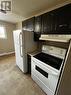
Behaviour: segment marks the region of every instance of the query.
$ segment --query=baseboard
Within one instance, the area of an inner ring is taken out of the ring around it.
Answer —
[[[16,52],[14,51],[12,52],[4,53],[0,54],[0,56],[3,56],[13,54]]]

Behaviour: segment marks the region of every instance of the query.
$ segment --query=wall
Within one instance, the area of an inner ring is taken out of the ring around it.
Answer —
[[[17,24],[16,22],[16,29],[22,29],[22,22],[18,22]]]
[[[6,53],[13,52],[14,50],[13,36],[13,30],[15,30],[16,26],[16,25],[8,22],[0,21],[0,25],[4,25],[6,27],[7,39],[1,39],[0,37],[0,55]]]
[[[23,31],[25,36],[26,36],[25,41],[25,42],[29,41],[27,42],[29,43],[25,43],[26,47],[28,51],[28,52],[32,52],[38,49],[39,51],[39,43],[38,42],[34,42],[34,33],[27,31]],[[22,22],[18,22],[17,24],[16,22],[16,30],[21,29],[22,31]],[[29,33],[28,34],[28,32],[29,32]]]
[[[70,44],[66,58],[62,72],[62,73],[58,87],[58,90],[56,95],[71,95],[71,41]]]

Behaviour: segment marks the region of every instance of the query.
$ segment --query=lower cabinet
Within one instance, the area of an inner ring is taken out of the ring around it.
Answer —
[[[27,61],[28,69],[28,73],[31,74],[31,57],[28,53],[27,56]]]

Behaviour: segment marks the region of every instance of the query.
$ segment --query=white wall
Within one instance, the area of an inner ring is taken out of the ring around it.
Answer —
[[[0,21],[0,25],[6,26],[5,27],[6,29],[7,39],[1,39],[0,37],[0,55],[6,53],[13,52],[14,50],[13,36],[13,30],[17,29],[16,28],[16,25],[8,22]]]

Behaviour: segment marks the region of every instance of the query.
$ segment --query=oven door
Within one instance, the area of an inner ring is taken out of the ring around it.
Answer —
[[[42,62],[39,61],[38,59],[36,62],[35,58],[32,58],[32,65],[31,65],[32,67],[31,68],[32,68],[32,76],[35,76],[35,78],[34,79],[37,82],[37,79],[39,79],[39,81],[41,81],[41,83],[43,83],[45,85],[45,87],[47,87],[53,93],[55,92],[55,89],[56,89],[57,83],[58,82],[58,77],[60,77],[57,75],[57,73],[49,69],[49,68],[47,68],[46,66],[42,65]],[[49,93],[47,92],[47,93]],[[42,85],[41,85],[42,86]],[[48,94],[49,95],[49,94]],[[52,95],[53,95],[53,94]]]

